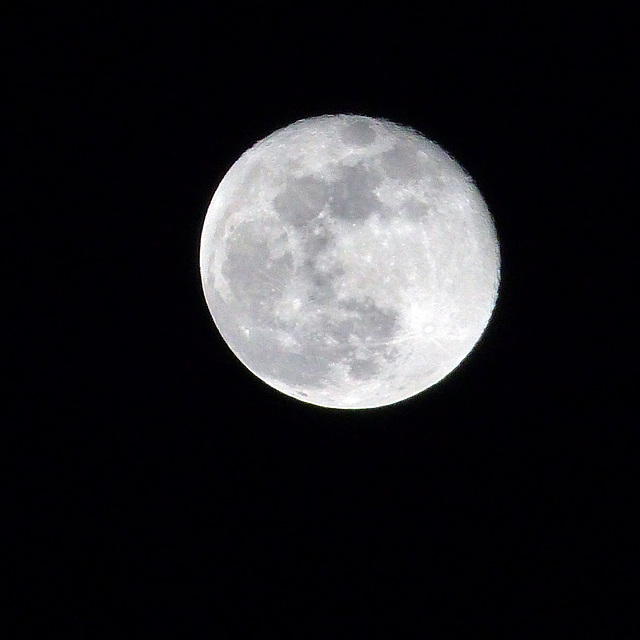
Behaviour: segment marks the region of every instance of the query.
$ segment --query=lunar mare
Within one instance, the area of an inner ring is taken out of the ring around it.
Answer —
[[[489,322],[498,292],[500,272],[499,248],[494,224],[485,202],[469,176],[444,150],[418,133],[385,120],[350,114],[303,119],[264,138],[241,156],[224,177],[214,195],[204,221],[200,250],[200,268],[205,298],[217,328],[232,351],[258,378],[291,397],[316,405],[346,409],[369,408],[395,403],[429,388],[455,369],[474,347]]]

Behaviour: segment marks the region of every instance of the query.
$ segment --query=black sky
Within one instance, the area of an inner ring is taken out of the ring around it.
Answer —
[[[17,355],[6,432],[12,455],[7,490],[13,546],[8,550],[12,632],[38,638],[42,630],[115,637],[151,637],[164,628],[173,637],[367,637],[443,637],[442,630],[479,636],[570,637],[587,624],[601,637],[617,637],[633,618],[638,582],[630,570],[636,477],[629,464],[632,413],[622,390],[628,379],[617,341],[629,323],[617,274],[631,274],[635,258],[627,247],[629,212],[615,200],[625,162],[632,69],[623,16],[533,12],[436,15],[426,8],[372,17],[342,11],[319,20],[319,7],[289,12],[268,7],[227,14],[213,6],[209,10],[112,8],[41,13],[27,9],[9,20],[17,47],[11,57],[11,132],[19,144],[6,183],[17,190],[19,204],[11,214],[21,242],[10,285],[19,303],[19,327],[9,340]],[[448,150],[472,174],[496,221],[503,259],[500,297],[492,322],[472,356],[441,384],[403,404],[349,413],[304,405],[269,388],[238,363],[215,330],[201,292],[197,259],[200,228],[216,185],[240,154],[258,139],[300,118],[326,113],[356,113],[383,117],[416,128]]]

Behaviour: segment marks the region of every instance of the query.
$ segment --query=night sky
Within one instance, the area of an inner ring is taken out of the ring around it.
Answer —
[[[631,471],[631,428],[637,421],[623,390],[631,375],[618,342],[630,322],[633,285],[620,283],[638,264],[627,248],[632,210],[616,203],[625,163],[632,71],[624,17],[536,12],[437,15],[426,8],[369,16],[308,6],[292,11],[267,7],[227,13],[211,9],[124,8],[30,11],[7,17],[12,32],[10,120],[17,151],[5,179],[19,197],[11,212],[20,245],[8,279],[19,321],[7,345],[15,353],[5,431],[9,456],[5,528],[13,540],[6,553],[11,637],[152,637],[265,638],[466,637],[572,637],[584,624],[602,638],[622,638],[637,615],[638,579],[632,572],[637,473]],[[216,331],[202,295],[198,266],[200,228],[215,188],[235,160],[254,142],[298,119],[327,113],[354,113],[385,118],[415,128],[445,148],[473,177],[495,219],[502,252],[502,284],[493,319],[470,358],[436,387],[397,405],[362,411],[331,410],[300,403],[264,385],[235,358]]]

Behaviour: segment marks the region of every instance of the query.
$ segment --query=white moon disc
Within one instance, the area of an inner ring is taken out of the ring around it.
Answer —
[[[415,395],[438,382],[460,364],[478,341],[492,314],[499,286],[500,260],[496,230],[484,200],[466,172],[442,149],[413,130],[379,119],[350,114],[303,119],[264,138],[241,156],[224,177],[214,195],[205,219],[200,246],[200,267],[205,297],[216,326],[233,353],[258,377],[282,393],[315,405],[345,409],[368,408],[391,404]]]

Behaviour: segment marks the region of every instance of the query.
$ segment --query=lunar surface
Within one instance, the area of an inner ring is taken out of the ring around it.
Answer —
[[[485,202],[469,176],[443,149],[413,130],[379,119],[350,114],[303,119],[264,138],[241,156],[224,177],[214,195],[205,219],[200,246],[200,267],[205,298],[214,321],[226,343],[244,365],[267,384],[292,397],[319,406],[347,409],[371,408],[395,403],[426,390],[454,370],[476,345],[492,314],[499,286],[500,253],[494,224]]]

